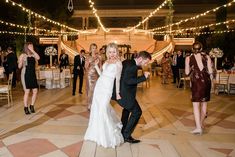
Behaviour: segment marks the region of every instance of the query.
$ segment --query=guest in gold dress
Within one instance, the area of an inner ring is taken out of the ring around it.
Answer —
[[[99,54],[97,50],[97,45],[94,43],[93,42],[90,46],[90,55],[86,61],[85,68],[86,68],[87,78],[87,91],[88,109],[89,111],[92,103],[93,94],[95,85],[98,78],[98,74],[95,68],[95,63],[97,59],[98,61],[99,68],[101,68],[102,64],[101,56]]]
[[[162,76],[162,83],[164,84],[168,83],[169,79],[173,78],[172,77],[171,62],[172,62],[168,52],[165,52],[161,61],[162,71],[163,75]]]

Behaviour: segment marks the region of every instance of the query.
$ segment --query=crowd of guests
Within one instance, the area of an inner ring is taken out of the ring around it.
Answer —
[[[151,55],[145,51],[123,54],[118,49],[117,45],[113,43],[108,44],[106,51],[102,47],[98,52],[98,47],[95,43],[91,43],[89,48],[89,52],[86,56],[86,51],[82,49],[74,58],[73,71],[73,81],[72,96],[76,95],[77,87],[77,80],[79,77],[79,84],[78,93],[83,95],[83,80],[86,79],[87,110],[91,111],[91,115],[94,115],[95,119],[89,123],[88,131],[85,137],[89,140],[95,138],[96,141],[98,137],[90,137],[93,135],[93,131],[97,124],[95,124],[98,119],[101,111],[103,115],[104,121],[101,126],[105,128],[106,118],[110,119],[112,122],[109,124],[112,129],[118,129],[112,125],[116,125],[116,119],[113,119],[113,112],[108,106],[111,99],[112,93],[115,93],[114,99],[123,107],[124,107],[122,121],[125,129],[121,131],[119,127],[120,134],[116,135],[118,142],[114,144],[107,145],[107,147],[117,146],[124,141],[132,143],[136,143],[141,142],[131,137],[131,134],[142,113],[141,109],[135,98],[137,84],[146,80],[149,76],[148,72],[139,77],[137,74],[138,66],[141,67],[146,65],[151,59]],[[199,42],[195,42],[192,46],[191,54],[188,50],[184,54],[182,50],[178,50],[172,53],[165,52],[159,64],[156,59],[151,62],[151,72],[153,76],[158,74],[157,67],[161,67],[162,84],[172,83],[176,83],[180,81],[179,69],[185,69],[185,74],[190,76],[193,110],[196,127],[191,133],[196,134],[203,134],[204,121],[207,116],[207,102],[210,101],[211,80],[213,79],[213,63],[208,54],[203,51],[203,45]],[[25,114],[35,113],[35,109],[34,106],[36,101],[38,90],[38,85],[36,75],[36,66],[37,62],[40,58],[37,52],[35,52],[32,42],[27,42],[24,46],[23,51],[20,55],[18,60],[12,48],[8,47],[6,52],[4,55],[1,50],[1,57],[0,64],[4,66],[6,75],[8,77],[10,73],[13,73],[13,79],[12,86],[16,87],[16,70],[21,68],[21,80],[24,91],[24,96],[23,101]],[[69,57],[63,49],[59,59],[60,65],[59,67],[61,71],[69,66]],[[227,70],[235,69],[234,65],[226,58],[223,63],[223,68]],[[99,109],[101,99],[106,106],[104,107],[105,111]],[[127,77],[126,84],[124,85],[119,82],[123,77]],[[130,100],[137,108],[125,106]],[[132,92],[134,93],[124,100],[123,100],[125,96]],[[107,140],[103,132],[101,132],[103,140]],[[30,102],[29,98],[29,93],[32,92],[32,97]],[[130,114],[134,116],[133,119],[128,119]],[[92,128],[92,134],[89,133],[89,128]],[[96,104],[96,108],[93,107],[93,112],[92,109],[92,105]],[[107,80],[108,85],[103,80]],[[130,93],[126,92],[130,89],[131,89]],[[99,93],[99,91],[104,91],[103,93]],[[128,120],[131,123],[129,127]],[[121,84],[121,89],[118,87]],[[118,95],[123,92],[123,95]],[[106,91],[105,87],[108,87]],[[120,91],[126,89],[125,91]],[[108,109],[106,114],[106,109]]]

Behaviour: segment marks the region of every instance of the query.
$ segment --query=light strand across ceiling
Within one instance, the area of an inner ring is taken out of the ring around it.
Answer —
[[[40,31],[52,33],[61,33],[58,31],[54,31],[45,29],[41,29],[36,27],[31,27],[23,25],[16,24],[9,22],[5,22],[7,21],[0,20],[0,24],[3,24],[7,26],[18,28],[24,29],[28,29]]]
[[[55,33],[50,34],[46,33],[45,35],[45,33],[41,33],[37,34],[38,33],[26,33],[22,32],[10,31],[0,31],[0,34],[5,34],[16,35],[20,35],[35,36],[59,36],[59,34],[55,34]]]
[[[220,22],[206,25],[195,27],[193,27],[181,29],[168,31],[164,31],[154,32],[155,33],[169,33],[173,32],[171,33],[176,32],[190,31],[200,29],[211,27],[225,24],[230,24],[235,23],[235,19],[231,20],[228,20],[224,22]]]
[[[146,17],[136,25],[128,29],[125,29],[122,31],[127,32],[128,32],[132,31],[140,26],[142,25],[140,24],[143,24],[147,21],[154,15],[162,8],[169,2],[172,0],[165,0],[163,3],[151,12],[150,12],[148,16]]]
[[[63,28],[67,29],[71,31],[80,32],[80,30],[76,29],[60,23],[50,19],[31,10],[22,6],[22,4],[17,3],[11,0],[6,0],[6,3],[10,3],[13,5],[11,6],[16,6],[21,8],[22,10],[23,11],[31,15],[33,15],[38,18],[42,19],[44,21],[51,23],[55,25],[57,25]]]
[[[97,10],[94,6],[95,3],[91,0],[89,0],[90,7],[92,10],[92,12],[97,19],[98,23],[101,27],[104,32],[109,32],[110,30],[106,28],[105,27],[102,23],[98,14],[97,15]]]
[[[201,17],[205,16],[210,13],[218,11],[219,9],[228,7],[232,6],[235,2],[235,0],[232,1],[228,3],[215,8],[207,11],[203,13],[197,15],[183,20],[181,20],[178,22],[164,26],[160,27],[157,27],[153,29],[148,30],[150,31],[154,31],[163,29],[169,27],[177,25],[180,25],[182,23],[187,22],[191,20],[195,20]]]
[[[199,35],[214,34],[219,34],[228,33],[235,32],[235,30],[231,29],[233,30],[224,30],[218,31],[204,32],[189,33],[172,33],[170,34],[177,35],[184,35],[182,36],[188,35],[186,36],[195,35]],[[155,35],[162,36],[163,35],[167,35],[171,33],[155,33]]]

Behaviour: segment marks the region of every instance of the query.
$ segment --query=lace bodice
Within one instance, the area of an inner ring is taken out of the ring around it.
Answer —
[[[102,73],[101,70],[97,67],[99,66],[95,66],[96,69],[99,75],[105,76],[108,77],[115,79],[116,79],[115,84],[116,82],[116,93],[120,93],[120,80],[122,68],[122,64],[121,62],[111,63],[112,64],[105,62],[102,67]]]

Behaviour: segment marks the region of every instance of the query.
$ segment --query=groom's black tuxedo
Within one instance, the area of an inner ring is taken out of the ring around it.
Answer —
[[[134,130],[134,129],[137,124],[142,113],[142,111],[135,97],[136,97],[137,84],[146,80],[145,76],[137,76],[138,72],[138,67],[136,64],[135,60],[124,60],[122,63],[123,66],[121,75],[120,84],[120,93],[121,99],[116,101],[124,108],[122,114],[122,120],[123,126],[122,133],[125,139],[129,138]],[[113,100],[116,96],[114,91],[113,93]]]

